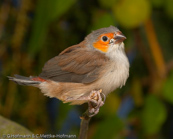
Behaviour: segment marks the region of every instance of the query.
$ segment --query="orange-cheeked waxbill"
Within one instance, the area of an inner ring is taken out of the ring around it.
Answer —
[[[129,62],[125,53],[124,48],[124,44],[123,42],[126,38],[119,29],[113,26],[111,26],[106,28],[102,28],[94,31],[87,35],[84,40],[80,43],[67,48],[58,55],[46,62],[44,66],[40,75],[35,77],[34,76],[26,77],[18,75],[15,75],[15,77],[9,77],[9,79],[21,85],[25,85],[37,87],[47,96],[57,98],[65,103],[69,102],[74,105],[79,105],[88,102],[92,102],[96,104],[96,106],[91,108],[90,111],[92,113],[98,113],[99,109],[104,103],[102,97],[106,97],[109,93],[113,91],[117,88],[124,86],[129,75]]]

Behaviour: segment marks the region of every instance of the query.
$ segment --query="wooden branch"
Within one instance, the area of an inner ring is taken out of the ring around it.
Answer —
[[[83,115],[81,118],[80,116],[81,122],[80,126],[79,139],[87,139],[87,135],[89,126],[89,124],[91,117],[89,117],[89,111],[87,110]]]
[[[94,115],[98,114],[100,107],[103,106],[103,105],[105,101],[106,97],[105,95],[101,93],[102,91],[102,89],[98,89],[100,90],[95,91],[97,90],[94,90],[91,92],[89,98],[90,96],[90,99],[96,100],[93,102],[94,101],[89,101],[88,104],[88,109],[82,116],[81,118],[80,116],[81,122],[79,135],[79,139],[87,139],[87,135],[89,127],[89,124],[91,117],[96,116]]]
[[[146,31],[146,34],[149,44],[152,55],[157,68],[158,74],[159,72],[160,77],[166,77],[166,72],[167,74],[166,67],[166,66],[162,51],[160,46],[155,32],[153,23],[151,19],[149,19],[145,22],[144,26]]]

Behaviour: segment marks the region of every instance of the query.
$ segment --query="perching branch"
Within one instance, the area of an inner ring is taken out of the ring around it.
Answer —
[[[106,98],[106,96],[100,92],[102,92],[102,89],[98,89],[100,90],[93,90],[90,94],[89,99],[90,97],[90,101],[88,103],[88,110],[84,113],[82,117],[79,118],[81,118],[81,122],[79,135],[79,139],[87,139],[87,135],[89,126],[89,124],[91,117],[92,117],[97,114],[98,114],[100,107],[103,106]]]
[[[89,126],[89,124],[91,117],[89,117],[89,111],[88,110],[82,115],[84,116],[80,117],[81,119],[80,130],[79,135],[79,139],[87,139],[87,135]]]

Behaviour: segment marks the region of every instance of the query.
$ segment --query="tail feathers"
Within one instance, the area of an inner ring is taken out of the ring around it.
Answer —
[[[8,80],[11,80],[20,85],[34,86],[35,86],[41,83],[41,81],[32,80],[33,78],[32,76],[28,77],[25,77],[20,75],[14,75],[15,77],[6,76],[10,79]]]

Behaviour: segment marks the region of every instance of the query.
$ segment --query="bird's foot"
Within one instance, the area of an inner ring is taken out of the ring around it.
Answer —
[[[102,92],[102,89],[98,90],[94,90],[91,92],[89,98],[90,96],[90,99],[88,103],[88,108],[89,106],[88,112],[89,110],[89,117],[91,117],[95,115],[99,112],[100,107],[103,106],[105,101],[106,97]]]

